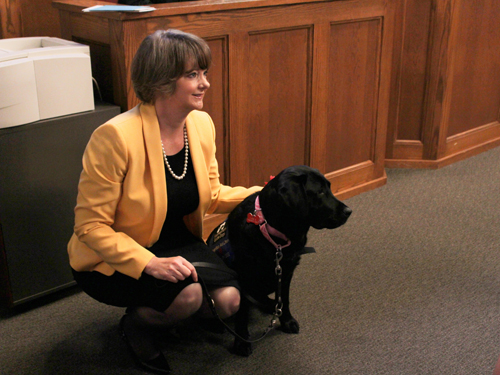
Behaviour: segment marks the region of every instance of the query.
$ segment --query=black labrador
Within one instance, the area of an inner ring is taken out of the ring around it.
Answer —
[[[311,226],[317,229],[334,229],[344,224],[352,212],[350,208],[335,198],[330,189],[330,183],[318,170],[305,166],[294,166],[285,169],[265,185],[261,192],[250,195],[231,212],[227,221],[228,234],[234,258],[230,265],[238,275],[243,293],[247,298],[242,298],[240,309],[235,318],[235,332],[244,339],[248,339],[249,335],[248,326],[250,302],[256,302],[271,312],[276,309],[275,303],[268,296],[277,290],[277,246],[281,248],[282,258],[279,262],[281,277],[281,291],[282,307],[279,319],[282,331],[289,333],[299,333],[299,324],[290,313],[289,304],[289,290],[294,270],[299,263],[301,255],[306,252],[307,234]],[[236,337],[232,352],[247,357],[252,351],[251,344]]]

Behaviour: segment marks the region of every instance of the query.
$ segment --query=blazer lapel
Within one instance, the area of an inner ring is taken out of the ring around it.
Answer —
[[[207,165],[201,144],[200,134],[199,133],[195,121],[189,114],[186,120],[186,125],[188,136],[189,146],[197,183],[199,194],[200,202],[198,207],[194,214],[197,222],[197,228],[191,228],[199,233],[197,233],[201,238],[202,234],[202,221],[203,215],[210,205],[211,197],[210,183],[207,171],[208,166]]]
[[[155,109],[153,105],[145,104],[140,104],[140,110],[142,121],[144,138],[147,156],[148,158],[152,184],[154,205],[154,221],[148,246],[150,246],[158,240],[166,217],[167,209],[167,192],[166,181],[163,157],[161,147],[161,137],[159,124],[157,118]]]

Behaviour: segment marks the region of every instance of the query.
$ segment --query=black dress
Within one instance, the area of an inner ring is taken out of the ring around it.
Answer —
[[[191,263],[198,262],[208,263],[216,267],[196,267],[199,278],[204,281],[209,290],[226,286],[233,286],[240,289],[234,271],[230,270],[219,256],[210,250],[203,240],[193,235],[187,228],[183,220],[184,216],[196,210],[199,204],[199,196],[192,161],[189,155],[187,175],[180,181],[173,178],[169,171],[165,169],[166,176],[168,205],[167,210],[167,216],[159,239],[149,250],[159,257],[182,256]],[[157,279],[150,275],[143,272],[138,280],[116,271],[110,277],[96,271],[90,272],[79,272],[72,270],[76,281],[83,291],[93,298],[109,305],[124,307],[147,306],[163,312],[167,309],[181,291],[195,281],[190,278],[174,283],[164,280]],[[168,157],[169,163],[176,174],[183,170],[185,153],[183,148],[178,154]]]
[[[189,152],[187,175],[181,180],[175,179],[165,165],[168,204],[167,209],[167,215],[159,239],[149,250],[159,257],[182,256],[191,263],[200,262],[215,264],[216,268],[206,267],[197,267],[197,272],[210,289],[217,287],[230,286],[239,287],[233,273],[219,256],[210,250],[203,240],[192,234],[187,228],[184,222],[183,217],[195,211],[199,204],[199,195],[192,160]],[[167,157],[171,168],[176,175],[181,176],[184,167],[185,149],[183,148],[179,153]],[[226,271],[219,270],[226,269]]]

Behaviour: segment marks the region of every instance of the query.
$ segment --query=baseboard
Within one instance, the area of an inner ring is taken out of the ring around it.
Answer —
[[[362,184],[350,187],[345,189],[341,189],[334,194],[337,199],[344,200],[363,193],[370,191],[383,186],[387,183],[387,176],[384,170],[383,176],[381,177]]]
[[[438,169],[477,155],[494,148],[500,146],[500,138],[497,138],[490,141],[474,146],[451,155],[435,160],[414,160],[392,159],[385,159],[385,168],[404,168],[427,169]]]

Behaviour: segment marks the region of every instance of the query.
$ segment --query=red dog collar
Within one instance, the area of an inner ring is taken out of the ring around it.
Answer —
[[[281,249],[286,247],[290,245],[291,241],[282,233],[277,230],[268,224],[261,209],[259,201],[259,196],[256,197],[255,204],[255,209],[254,213],[247,213],[247,223],[252,223],[259,226],[260,229],[265,238],[277,249]],[[287,242],[285,245],[278,245],[271,237],[271,235],[281,239]]]

